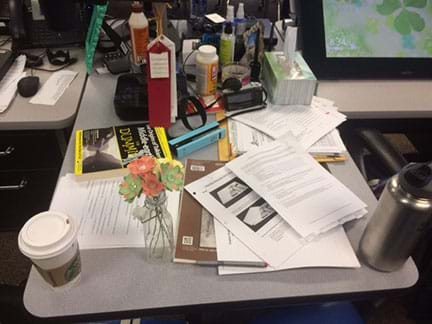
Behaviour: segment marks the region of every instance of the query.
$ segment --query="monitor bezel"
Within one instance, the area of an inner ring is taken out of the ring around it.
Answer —
[[[432,58],[332,58],[327,58],[326,52],[323,6],[322,4],[323,0],[308,0],[306,1],[299,1],[299,22],[301,33],[303,55],[305,59],[310,66],[315,75],[320,79],[432,79]]]

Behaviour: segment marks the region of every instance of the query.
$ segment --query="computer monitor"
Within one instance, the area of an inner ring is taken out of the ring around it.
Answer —
[[[10,19],[9,5],[9,1],[7,0],[0,0],[0,22],[8,22]]]
[[[309,0],[301,2],[301,13],[300,18],[303,40],[304,56],[318,77],[325,78],[432,78],[432,2],[428,0],[409,1],[405,0],[362,0],[350,1],[328,0]]]
[[[84,43],[88,20],[87,13],[83,5],[84,1],[76,0],[42,0],[38,2],[27,0],[7,0],[9,4],[9,13],[10,17],[9,28],[10,33],[13,39],[12,47],[15,51],[30,48],[43,48],[60,47],[85,44]]]
[[[54,31],[60,32],[69,31],[75,28],[77,7],[77,1],[73,0],[39,0],[40,10],[48,24],[49,27]]]

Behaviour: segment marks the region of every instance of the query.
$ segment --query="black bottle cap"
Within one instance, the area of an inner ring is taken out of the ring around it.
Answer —
[[[413,163],[404,167],[401,171],[399,175],[399,180],[402,187],[406,192],[418,198],[432,199],[432,166],[427,163]]]
[[[232,34],[233,32],[232,24],[231,22],[227,22],[225,26],[224,33],[228,34]]]

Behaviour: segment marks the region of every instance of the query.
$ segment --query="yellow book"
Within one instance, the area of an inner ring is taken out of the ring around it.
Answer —
[[[163,148],[167,145],[166,136],[164,132],[159,135],[156,130],[152,128],[147,124],[135,124],[129,125],[93,129],[79,130],[76,133],[74,170],[76,175],[83,180],[113,177],[127,174],[127,165],[131,162],[143,156],[153,156],[157,158],[172,158],[170,151]],[[164,135],[166,144],[163,144],[164,140]]]
[[[156,133],[162,148],[163,154],[164,152],[165,157],[171,160],[173,159],[172,156],[168,141],[165,128],[161,127],[156,127],[158,128],[155,128]]]

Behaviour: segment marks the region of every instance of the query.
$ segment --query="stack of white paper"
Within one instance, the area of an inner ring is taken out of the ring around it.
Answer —
[[[291,131],[302,146],[314,157],[334,157],[341,156],[346,149],[336,127],[347,119],[345,116],[337,111],[337,108],[332,101],[318,97],[314,97],[311,106],[274,106],[270,105],[266,110],[253,112],[236,116],[228,121],[228,133],[232,151],[235,156],[243,154],[266,143],[270,142],[283,135],[286,131]]]
[[[25,55],[20,55],[15,61],[10,68],[6,74],[0,82],[0,113],[4,112],[10,105],[16,94],[17,88],[17,84],[21,79],[27,75],[24,71],[26,59]]]
[[[273,138],[258,130],[235,120],[229,119],[228,122],[228,129],[229,141],[231,145],[232,151],[235,156],[238,156],[256,148],[262,145],[273,141]],[[341,155],[346,149],[344,144],[337,129],[336,128],[321,138],[306,150],[313,156],[318,156]]]
[[[143,196],[136,200],[131,204],[125,202],[118,192],[122,178],[115,178],[99,180],[84,181],[76,182],[74,174],[68,174],[60,179],[55,192],[50,208],[52,210],[63,212],[76,219],[79,225],[78,241],[82,249],[110,248],[129,247],[144,247],[144,238],[143,225],[132,216],[132,212],[135,207],[143,204],[145,197]],[[179,192],[167,192],[168,204],[168,210],[171,214],[173,218],[173,223],[177,224],[179,200]],[[178,233],[175,227],[174,233]]]
[[[348,221],[361,217],[366,214],[366,205],[341,183],[317,163],[309,154],[296,144],[296,140],[291,134],[286,134],[281,139],[264,144],[260,148],[253,150],[230,162],[224,167],[186,186],[186,189],[216,218],[215,226],[218,257],[246,262],[264,260],[269,266],[264,269],[248,268],[220,267],[219,272],[223,274],[279,270],[299,267],[322,266],[349,267],[358,267],[359,263],[341,225]]]

